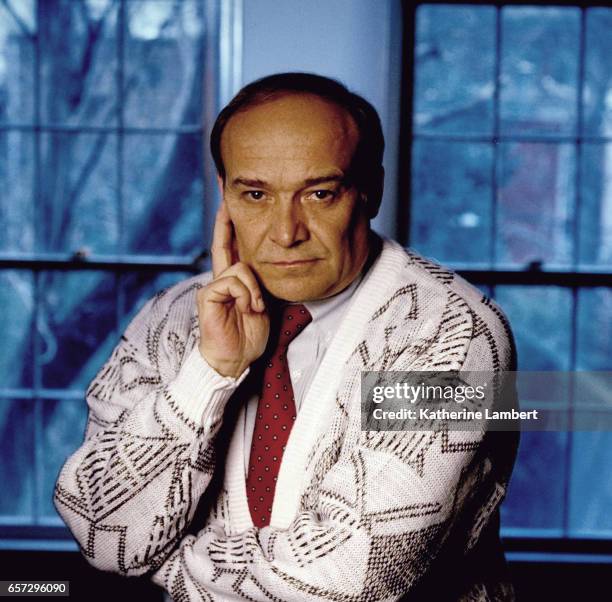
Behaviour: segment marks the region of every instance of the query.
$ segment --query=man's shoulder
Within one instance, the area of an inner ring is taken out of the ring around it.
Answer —
[[[170,309],[176,306],[180,306],[187,305],[192,306],[197,291],[211,281],[212,277],[212,272],[203,272],[180,281],[156,292],[149,302],[150,307],[156,311]]]
[[[472,337],[485,336],[498,340],[501,346],[513,346],[513,339],[508,320],[499,306],[482,291],[449,268],[409,248],[405,248],[395,241],[385,240],[381,256],[391,284],[387,297],[390,301],[400,296],[407,297],[414,308],[410,315],[428,324],[430,328],[444,327],[451,323],[460,324],[466,320],[471,323]]]
[[[412,248],[403,247],[395,241],[386,238],[384,243],[382,256],[388,258],[398,284],[402,282],[408,283],[413,282],[423,290],[427,290],[432,294],[441,294],[445,296],[451,291],[466,302],[469,306],[477,305],[484,295],[478,288],[468,282],[451,269],[431,258],[425,257]]]
[[[382,250],[378,260],[374,266],[374,270],[384,275],[391,289],[407,285],[413,285],[433,298],[440,296],[445,297],[451,289],[459,296],[474,297],[474,287],[458,277],[452,270],[418,253],[413,249],[404,247],[394,240],[384,238]]]
[[[395,241],[386,238],[384,242],[383,253],[392,258],[392,262],[395,267],[395,272],[397,279],[397,284],[414,282],[420,289],[433,295],[441,295],[446,297],[449,293],[460,299],[476,313],[487,313],[492,312],[503,318],[503,313],[495,303],[482,291],[449,268],[432,259],[422,255],[413,249],[403,247]]]
[[[156,329],[162,327],[180,328],[184,326],[190,329],[197,315],[196,297],[197,291],[208,283],[212,277],[211,272],[205,272],[187,278],[158,291],[146,302],[133,319],[131,326],[143,327]]]

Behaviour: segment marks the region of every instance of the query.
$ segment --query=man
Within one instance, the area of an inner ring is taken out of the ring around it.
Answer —
[[[93,566],[131,576],[147,573],[176,600],[395,600],[405,597],[442,600],[512,599],[498,536],[498,512],[514,459],[516,440],[501,433],[430,431],[377,432],[360,430],[360,377],[363,370],[499,371],[512,369],[514,358],[510,332],[500,310],[462,279],[369,230],[381,200],[383,139],[377,114],[367,102],[332,80],[309,74],[279,74],[249,84],[220,114],[210,139],[223,198],[217,217],[212,250],[213,272],[193,278],[155,296],[133,320],[114,353],[88,389],[89,420],[84,444],[65,464],[56,487],[55,504]],[[201,501],[208,496],[213,502],[202,511]]]

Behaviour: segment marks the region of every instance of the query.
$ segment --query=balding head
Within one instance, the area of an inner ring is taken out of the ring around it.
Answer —
[[[349,91],[345,86],[334,80],[314,74],[302,73],[282,73],[263,78],[244,87],[220,113],[213,127],[210,142],[211,150],[220,178],[225,179],[226,171],[222,148],[223,134],[228,124],[245,111],[290,95],[309,97],[314,96],[338,109],[329,123],[330,131],[336,131],[333,121],[338,120],[345,125],[348,119],[356,127],[358,135],[351,160],[351,174],[360,193],[367,197],[370,217],[376,214],[382,196],[383,176],[382,160],[384,148],[384,140],[379,118],[373,106],[360,96]]]

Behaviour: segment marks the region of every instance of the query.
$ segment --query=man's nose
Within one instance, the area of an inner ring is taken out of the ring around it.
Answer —
[[[294,199],[283,199],[278,204],[275,211],[271,214],[270,237],[277,245],[287,248],[304,241],[308,239],[308,230],[305,219],[303,208],[298,200]]]

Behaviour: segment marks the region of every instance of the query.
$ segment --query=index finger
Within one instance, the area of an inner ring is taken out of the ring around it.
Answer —
[[[233,225],[230,218],[223,200],[218,209],[215,221],[211,251],[213,278],[217,278],[220,274],[233,265],[232,242],[233,244]]]

